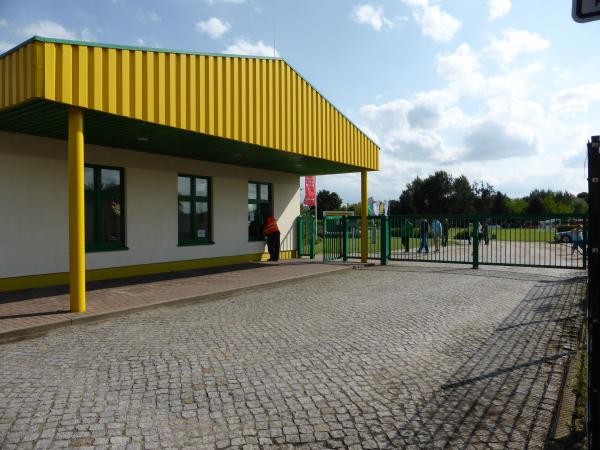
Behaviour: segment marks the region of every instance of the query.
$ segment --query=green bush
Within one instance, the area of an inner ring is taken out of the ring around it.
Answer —
[[[469,239],[469,237],[468,230],[461,230],[454,235],[454,239],[464,240]]]

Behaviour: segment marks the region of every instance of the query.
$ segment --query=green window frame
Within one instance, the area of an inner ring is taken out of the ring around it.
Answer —
[[[178,174],[177,180],[178,200],[178,246],[213,244],[212,237],[212,212],[211,189],[211,181],[209,177],[184,174]]]
[[[126,250],[125,241],[125,207],[124,184],[124,168],[85,164],[84,169],[85,203],[85,230],[86,252]]]
[[[264,216],[269,215],[273,213],[272,202],[273,195],[272,190],[272,184],[264,182],[248,181],[248,225],[249,241],[258,241],[267,239],[262,235],[262,230],[264,223]]]

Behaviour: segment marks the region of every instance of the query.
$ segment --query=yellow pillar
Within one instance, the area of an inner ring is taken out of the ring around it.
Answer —
[[[85,292],[85,226],[84,203],[84,144],[83,121],[83,112],[80,108],[70,107],[68,115],[68,177],[69,199],[69,256],[70,278],[70,312],[85,312],[86,308]]]
[[[368,259],[367,234],[367,226],[368,204],[367,174],[367,170],[362,170],[361,173],[361,262],[366,263]]]

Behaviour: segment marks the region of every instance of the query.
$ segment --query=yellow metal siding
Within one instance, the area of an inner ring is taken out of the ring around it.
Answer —
[[[378,148],[288,65],[281,60],[220,56],[195,55],[34,41],[0,58],[0,110],[36,97],[178,128],[217,136],[368,169],[378,169]]]

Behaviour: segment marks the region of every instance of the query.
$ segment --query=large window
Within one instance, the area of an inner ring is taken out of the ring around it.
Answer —
[[[84,172],[85,194],[85,238],[87,251],[119,250],[125,248],[124,241],[124,228],[125,223],[124,212],[123,170],[118,168],[95,166],[85,166]]]
[[[265,220],[268,215],[272,214],[272,206],[271,202],[272,196],[271,189],[271,185],[267,183],[253,182],[248,182],[248,220],[249,240],[260,240],[264,238],[262,234],[262,229]]]
[[[191,245],[211,243],[210,198],[210,181],[207,177],[202,177],[183,175],[178,176],[178,235],[179,245]]]

